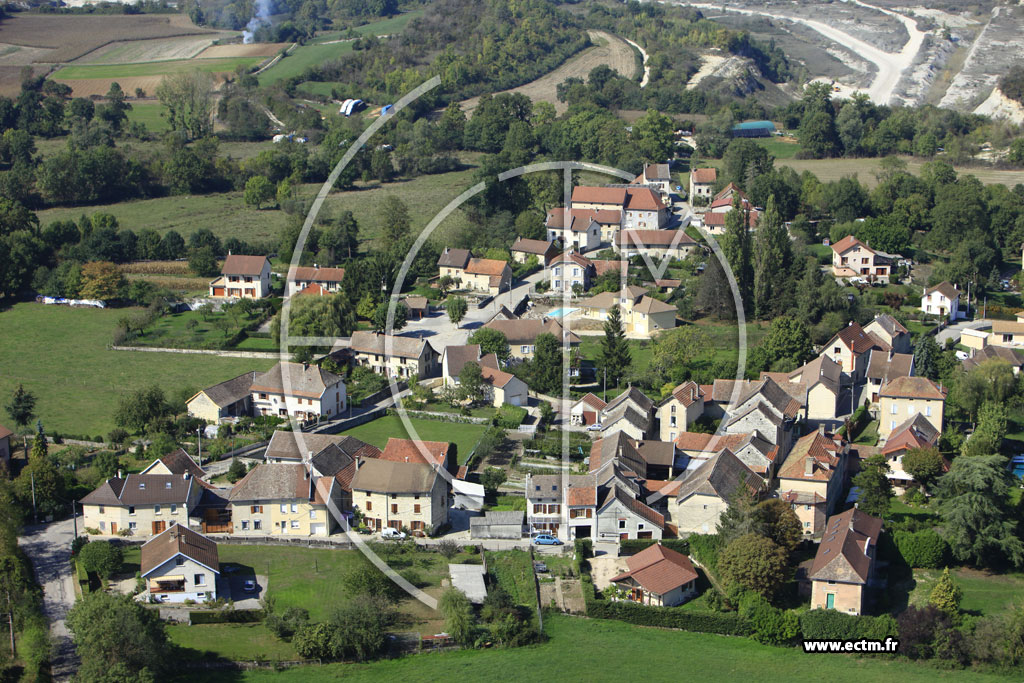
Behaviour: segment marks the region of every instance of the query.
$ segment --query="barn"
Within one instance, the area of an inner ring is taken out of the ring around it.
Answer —
[[[770,137],[776,134],[776,126],[770,121],[763,120],[759,121],[748,121],[733,126],[732,131],[732,137],[738,137],[754,138],[759,137]]]

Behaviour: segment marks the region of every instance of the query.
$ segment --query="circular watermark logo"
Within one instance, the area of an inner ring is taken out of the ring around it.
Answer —
[[[342,172],[360,150],[383,125],[419,97],[440,85],[440,78],[435,76],[399,99],[388,113],[375,119],[351,145],[318,192],[308,212],[295,245],[288,273],[300,266],[307,239],[325,200]],[[396,309],[409,272],[419,252],[442,222],[469,200],[487,188],[487,183],[481,180],[453,199],[432,218],[418,235],[400,267],[389,297],[384,335],[384,369],[394,354]],[[561,172],[563,184],[563,225],[568,227],[572,220],[573,172],[585,171],[613,178],[613,184],[631,184],[636,175],[616,168],[581,161],[544,161],[509,169],[497,175],[494,182],[507,182],[534,173]],[[575,402],[570,387],[570,358],[574,336],[571,315],[563,314],[558,321],[561,326],[561,392],[555,408],[561,422],[561,466],[555,472],[565,478],[573,471],[569,425],[571,408]],[[329,513],[342,528],[351,542],[379,569],[409,594],[435,610],[438,601],[394,571],[350,525],[348,515],[331,501],[327,501]],[[736,380],[744,378],[747,351],[744,307],[736,279],[720,246],[713,235],[699,228],[711,254],[721,262],[732,294],[737,317],[739,348]],[[280,322],[280,357],[282,362],[289,361],[292,349],[310,346],[333,347],[339,342],[336,338],[293,335],[289,331],[292,297],[287,297],[282,307]],[[410,389],[402,390],[394,377],[388,377],[392,400],[405,431],[426,462],[434,462],[434,457],[420,437],[403,401]],[[636,249],[648,270],[656,279],[662,279],[672,260],[670,253],[686,238],[684,229],[692,216],[680,216],[675,237],[660,259],[646,249]],[[506,291],[499,291],[494,297],[495,309],[506,296],[511,310],[532,292],[533,283],[528,281],[512,282]],[[302,424],[295,413],[287,415],[300,453],[311,453]],[[562,312],[569,311],[577,298],[568,285],[557,288]],[[465,344],[469,331],[455,325],[446,337],[454,343]],[[622,252],[627,251],[631,238],[635,247],[643,246],[636,233],[623,229]],[[434,466],[450,487],[455,479],[444,466]],[[619,269],[621,291],[627,291],[628,266]],[[282,383],[286,395],[291,393],[292,376],[282,372]],[[730,405],[741,394],[741,381],[733,384]],[[654,504],[665,495],[659,491],[646,498],[647,503]],[[619,253],[624,263],[629,264],[625,253]],[[725,428],[723,419],[719,432]],[[443,354],[444,347],[435,350]],[[684,471],[677,479],[686,477]]]

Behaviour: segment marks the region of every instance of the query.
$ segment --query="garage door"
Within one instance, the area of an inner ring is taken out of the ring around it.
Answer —
[[[326,527],[324,523],[315,523],[310,526],[311,531],[311,535],[317,535],[321,536],[326,535]]]
[[[507,398],[507,402],[514,406],[522,406],[522,397],[519,395],[509,395]]]

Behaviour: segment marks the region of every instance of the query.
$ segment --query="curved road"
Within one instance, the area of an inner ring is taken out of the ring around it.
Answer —
[[[27,526],[17,541],[32,562],[37,581],[43,587],[43,611],[49,622],[53,647],[51,666],[54,680],[69,680],[77,669],[78,659],[65,622],[66,613],[74,604],[75,596],[70,564],[70,547],[74,535],[72,519],[48,524]]]
[[[649,81],[650,71],[650,67],[648,63],[648,55],[644,49],[637,43],[632,40],[623,37],[624,40],[639,51],[642,57],[643,69],[643,75],[639,87],[642,88],[646,87]]]
[[[736,8],[706,3],[679,3],[702,9],[733,12],[745,15],[763,16],[774,19],[801,23],[876,65],[877,73],[871,85],[866,91],[872,101],[878,104],[888,104],[892,98],[895,88],[903,74],[911,65],[923,42],[925,34],[917,29],[915,22],[909,18],[894,12],[876,7],[857,0],[852,0],[858,5],[894,16],[905,24],[910,38],[899,53],[888,53],[860,39],[819,21],[793,16],[776,14],[757,10]]]

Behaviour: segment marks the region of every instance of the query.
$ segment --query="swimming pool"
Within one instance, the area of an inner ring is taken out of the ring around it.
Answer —
[[[1024,479],[1024,457],[1020,456],[1015,456],[1010,463],[1010,470],[1013,475],[1018,478]]]
[[[558,318],[562,318],[571,314],[580,309],[572,308],[560,308],[552,311],[547,314],[549,317]]]

